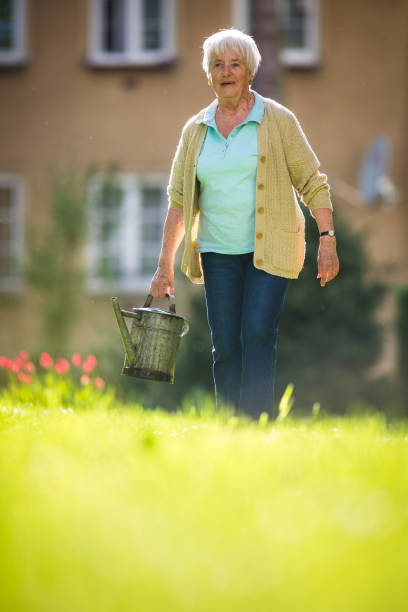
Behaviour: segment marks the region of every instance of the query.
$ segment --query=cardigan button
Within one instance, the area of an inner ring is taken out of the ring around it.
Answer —
[[[264,206],[263,208],[262,206],[257,209],[257,210],[259,214],[263,214],[264,212]]]
[[[264,259],[257,259],[256,262],[257,265],[260,266],[264,263],[263,260]]]
[[[259,239],[261,239],[263,237],[263,233],[259,232],[256,234],[256,238]]]
[[[262,183],[258,184],[258,188],[259,190],[263,190],[264,189],[264,185],[265,184]]]
[[[261,163],[265,163],[266,159],[266,155],[265,157],[264,155],[260,157],[260,159]]]

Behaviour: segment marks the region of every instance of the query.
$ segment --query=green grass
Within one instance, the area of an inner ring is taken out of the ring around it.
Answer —
[[[5,612],[102,612],[106,611],[215,612],[238,611],[395,612],[407,609],[406,580],[408,553],[408,425],[396,424],[391,427],[379,416],[340,419],[320,418],[300,421],[288,418],[278,422],[260,424],[204,411],[203,415],[144,412],[139,408],[83,411],[14,404],[9,400],[0,401],[0,609]]]

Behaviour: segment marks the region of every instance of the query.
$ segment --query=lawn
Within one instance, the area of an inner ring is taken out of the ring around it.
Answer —
[[[407,611],[406,581],[408,560],[408,424],[388,425],[380,415],[350,418],[313,417],[308,420],[287,419],[261,424],[210,412],[169,414],[159,411],[144,411],[138,406],[85,410],[14,403],[9,399],[0,404],[0,609],[5,612],[150,612],[303,611],[324,612]]]

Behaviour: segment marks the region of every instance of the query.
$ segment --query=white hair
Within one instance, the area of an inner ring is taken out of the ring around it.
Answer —
[[[255,75],[260,64],[261,58],[258,48],[252,37],[236,29],[232,28],[222,30],[212,35],[205,40],[203,46],[203,57],[202,66],[208,77],[210,73],[211,62],[214,56],[224,52],[228,48],[240,54],[245,60],[251,75]]]

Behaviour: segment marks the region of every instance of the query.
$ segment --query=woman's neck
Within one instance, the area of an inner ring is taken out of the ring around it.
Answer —
[[[223,98],[218,97],[218,104],[217,111],[225,116],[233,116],[244,112],[248,113],[253,107],[255,102],[255,98],[253,93],[249,90],[247,90],[237,99],[227,98],[221,99]]]

